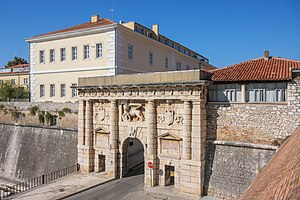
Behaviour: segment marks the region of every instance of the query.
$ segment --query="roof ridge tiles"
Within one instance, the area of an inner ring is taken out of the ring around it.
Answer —
[[[212,71],[213,75],[212,74],[211,80],[217,82],[227,82],[250,81],[275,81],[292,80],[292,75],[291,70],[296,69],[300,69],[300,60],[285,59],[274,57],[269,57],[269,59],[265,59],[264,57],[260,57],[226,67],[218,69]]]
[[[67,27],[63,29],[57,29],[57,30],[42,34],[37,35],[32,37],[32,38],[36,38],[37,37],[51,35],[61,33],[69,32],[79,30],[90,28],[94,28],[95,27],[107,25],[114,24],[115,22],[109,19],[105,18],[103,18],[96,22],[90,22],[90,21],[82,23],[68,27]],[[89,26],[91,27],[88,27]]]

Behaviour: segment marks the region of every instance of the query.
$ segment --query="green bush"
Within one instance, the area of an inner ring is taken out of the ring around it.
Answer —
[[[50,124],[50,122],[52,115],[48,112],[47,111],[45,115],[46,123],[49,124]]]
[[[45,119],[44,114],[43,113],[39,113],[38,116],[39,123],[44,125]]]
[[[11,115],[14,120],[18,119],[22,113],[20,112],[15,108],[15,109],[9,111],[11,111]]]
[[[64,107],[62,111],[65,113],[71,113],[71,109],[66,107]]]
[[[58,111],[58,114],[60,118],[65,117],[65,115],[64,111]]]
[[[39,109],[37,106],[34,106],[29,108],[30,114],[31,116],[35,116],[37,112]]]

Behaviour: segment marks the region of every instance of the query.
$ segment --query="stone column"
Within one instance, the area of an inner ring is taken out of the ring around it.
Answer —
[[[184,101],[183,118],[183,159],[186,160],[190,160],[191,158],[191,133],[192,117],[192,113],[191,102],[189,101]]]
[[[147,105],[146,112],[147,133],[147,149],[145,157],[145,185],[147,185],[151,187],[153,187],[157,185],[158,178],[157,177],[157,171],[159,167],[157,160],[157,129],[156,110],[156,106],[154,100],[149,100]],[[152,161],[153,165],[153,169],[148,168],[147,163]]]
[[[241,102],[245,103],[246,101],[246,86],[247,85],[243,84],[241,86]]]
[[[85,111],[85,156],[85,166],[83,170],[84,171],[88,172],[92,172],[94,169],[94,158],[93,139],[93,103],[91,100],[87,100],[86,102]]]
[[[85,103],[87,103],[83,100],[79,100],[78,111],[78,144],[79,146],[84,145],[85,145],[85,105],[86,107]]]
[[[108,171],[111,171],[112,174],[111,174],[113,178],[117,178],[118,174],[117,173],[118,161],[117,157],[118,159],[118,105],[116,100],[111,100],[110,113],[110,134],[109,141],[110,145],[109,146],[111,154],[111,169]]]
[[[85,100],[79,100],[78,111],[78,143],[77,147],[78,153],[78,164],[79,164],[82,171],[86,170],[85,169],[85,164],[86,166],[85,159],[86,155],[85,148],[85,110],[86,103]]]
[[[86,122],[85,131],[86,135],[85,136],[85,145],[90,147],[91,146],[93,145],[93,114],[93,104],[91,100],[87,100],[89,101],[86,101],[86,113],[85,122]]]

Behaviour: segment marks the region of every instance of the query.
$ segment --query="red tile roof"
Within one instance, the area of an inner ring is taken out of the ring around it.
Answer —
[[[9,67],[10,68],[18,68],[29,67],[29,64],[20,64],[18,65],[17,65]]]
[[[255,59],[244,62],[220,69],[214,70],[212,75],[211,80],[215,82],[230,82],[251,81],[284,81],[292,79],[292,70],[300,69],[300,60],[293,60],[276,57],[272,57],[266,58],[262,57],[262,58]]]
[[[300,128],[297,129],[288,139],[281,147],[271,160],[258,176],[254,180],[243,196],[242,200],[262,200],[273,199],[300,200]]]
[[[51,32],[48,33],[35,36],[33,38],[37,37],[44,36],[52,35],[61,33],[70,32],[78,30],[80,30],[92,28],[99,27],[107,25],[114,24],[114,22],[108,19],[104,19],[100,19],[100,20],[96,22],[88,22],[81,24],[77,25],[67,28]]]

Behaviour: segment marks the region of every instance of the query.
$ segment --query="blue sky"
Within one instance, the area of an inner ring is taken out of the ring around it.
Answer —
[[[148,27],[155,23],[160,24],[160,33],[184,45],[209,58],[210,63],[220,68],[226,66],[262,56],[264,50],[270,50],[270,55],[300,60],[300,0],[211,0],[207,1],[197,0],[153,0],[149,1],[143,0],[55,0],[48,1],[31,0],[0,0],[0,68],[16,55],[29,60],[28,45],[24,40],[25,38],[89,21],[91,15],[98,14],[106,18],[112,18],[112,14],[108,9],[114,8],[113,16],[114,20],[135,21]]]

